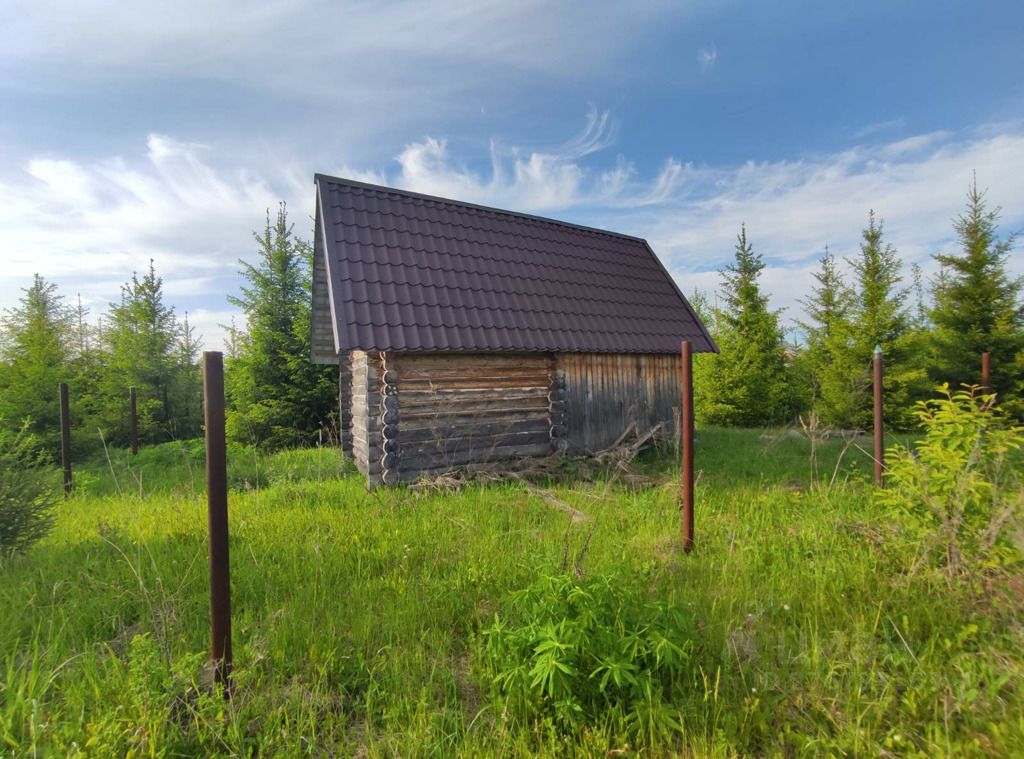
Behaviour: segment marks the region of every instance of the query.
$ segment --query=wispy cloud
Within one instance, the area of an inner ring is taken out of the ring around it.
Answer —
[[[309,188],[305,182],[300,189],[289,176],[277,177],[275,184],[242,168],[219,171],[206,160],[204,146],[154,134],[149,136],[142,160],[120,157],[92,162],[78,162],[63,158],[47,157],[29,160],[20,171],[0,177],[0,224],[5,248],[10,256],[6,274],[26,275],[42,265],[47,269],[67,275],[126,270],[151,256],[166,256],[165,271],[217,270],[222,266],[221,255],[238,237],[239,223],[251,230],[253,217],[280,198],[300,197]]]
[[[887,230],[906,255],[917,260],[935,251],[950,235],[949,219],[958,212],[974,169],[983,184],[991,188],[991,198],[1008,209],[1006,222],[1011,226],[1024,219],[1024,190],[1017,178],[1024,165],[1024,130],[992,136],[935,134],[876,148],[864,147],[803,160],[747,164],[730,169],[705,169],[695,172],[695,179],[708,185],[704,196],[679,205],[655,219],[653,237],[668,254],[692,265],[721,259],[723,246],[744,221],[766,254],[781,261],[797,262],[817,253],[826,242],[838,249],[855,241],[871,207],[887,219]],[[679,224],[684,217],[692,223]]]
[[[426,193],[530,211],[552,211],[587,205],[613,206],[642,205],[653,202],[669,192],[679,171],[678,163],[670,161],[652,184],[638,180],[634,167],[621,157],[613,169],[594,171],[588,170],[586,158],[607,149],[614,143],[614,127],[609,113],[591,109],[586,118],[584,128],[575,136],[555,147],[530,150],[491,140],[488,173],[472,168],[463,157],[451,155],[446,139],[427,137],[407,145],[394,157],[398,171],[363,171],[350,166],[342,166],[338,173],[355,178]]]
[[[895,118],[867,124],[854,131],[852,136],[856,140],[861,140],[869,137],[873,137],[890,132],[903,127],[906,125],[905,119],[901,118]]]
[[[961,210],[965,189],[974,169],[993,202],[1005,206],[1004,228],[1009,231],[1024,225],[1024,124],[1006,124],[958,133],[934,132],[895,142],[784,161],[710,167],[668,157],[657,172],[644,175],[626,157],[602,158],[612,147],[611,117],[594,110],[577,135],[551,148],[527,149],[494,141],[485,157],[456,152],[443,138],[425,137],[400,149],[392,166],[374,170],[340,166],[336,171],[354,178],[518,210],[538,212],[647,237],[685,289],[717,287],[717,269],[730,259],[739,224],[746,223],[755,246],[770,262],[764,278],[777,306],[793,306],[806,289],[817,258],[826,244],[839,256],[853,254],[870,208],[884,217],[888,235],[907,260],[924,262],[951,243],[950,219]],[[224,297],[238,288],[236,258],[254,255],[251,231],[263,224],[263,211],[281,199],[289,201],[298,234],[307,234],[312,171],[329,167],[283,163],[270,171],[251,168],[260,164],[221,165],[205,146],[154,133],[139,153],[81,162],[57,155],[39,156],[0,176],[0,247],[7,257],[0,278],[0,303],[11,304],[34,271],[55,280],[66,294],[82,293],[87,302],[101,306],[116,296],[119,283],[154,257],[178,311],[189,310],[210,345],[218,343],[219,325],[231,316]],[[1012,265],[1024,274],[1024,256],[1015,256]]]
[[[1024,224],[1024,186],[1017,180],[1024,167],[1024,125],[1016,124],[957,133],[938,131],[883,144],[855,146],[844,151],[777,162],[750,162],[736,166],[716,167],[668,160],[654,178],[640,177],[633,165],[621,156],[613,169],[595,170],[569,153],[492,150],[490,171],[472,170],[449,154],[445,142],[430,139],[409,145],[396,157],[397,172],[377,174],[375,181],[489,204],[532,211],[553,212],[583,222],[647,237],[685,287],[718,287],[716,270],[731,258],[736,231],[745,222],[758,250],[771,262],[765,279],[777,305],[795,310],[796,299],[804,294],[817,259],[827,243],[840,257],[855,252],[869,209],[875,209],[885,220],[888,235],[907,261],[931,267],[931,255],[949,246],[952,234],[950,221],[960,210],[973,170],[990,190],[991,200],[1005,207],[1005,229],[1012,230]],[[1024,274],[1024,257],[1016,257],[1013,265]]]
[[[223,309],[226,284],[237,268],[237,258],[252,254],[251,230],[260,226],[264,209],[275,206],[279,199],[298,200],[297,209],[308,209],[311,181],[304,171],[301,184],[286,167],[274,178],[261,177],[244,168],[216,168],[204,146],[153,133],[140,156],[120,156],[89,163],[51,156],[28,160],[20,169],[0,176],[0,246],[5,252],[5,265],[0,276],[0,298],[5,305],[11,303],[32,274],[37,272],[58,283],[66,295],[81,293],[85,302],[100,310],[117,295],[118,287],[134,271],[143,270],[152,257],[165,280],[168,296],[183,310],[187,308]],[[302,212],[292,217],[301,223]]]
[[[717,48],[713,45],[702,48],[698,51],[697,58],[698,65],[701,73],[708,73],[716,66],[718,57]]]
[[[615,130],[610,111],[600,111],[592,105],[587,115],[584,129],[574,137],[558,148],[554,152],[565,160],[577,160],[610,147],[615,141]]]
[[[49,95],[91,96],[100,108],[104,92],[116,95],[119,109],[126,86],[151,84],[174,99],[175,85],[215,87],[219,99],[232,94],[247,104],[261,98],[270,110],[316,109],[318,141],[324,141],[324,127],[329,124],[331,146],[374,148],[417,127],[427,112],[434,121],[462,119],[486,106],[510,114],[539,87],[569,86],[591,77],[617,78],[628,68],[623,64],[655,23],[689,12],[665,0],[641,4],[625,13],[614,3],[483,0],[467,4],[461,0],[399,0],[383,3],[306,0],[253,2],[242,7],[231,0],[141,0],[128,4],[108,1],[50,0],[39,2],[0,3],[0,72],[7,88]],[[272,119],[294,133],[310,129],[310,119],[269,113],[252,126],[236,120],[234,139],[245,139]]]

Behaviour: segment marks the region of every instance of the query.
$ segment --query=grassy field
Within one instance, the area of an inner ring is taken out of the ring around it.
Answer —
[[[210,692],[205,660],[208,643],[208,590],[201,444],[174,444],[143,451],[130,467],[122,451],[80,470],[76,495],[62,505],[55,532],[29,553],[0,565],[0,756],[394,756],[665,755],[1008,756],[1024,754],[1022,584],[1012,577],[950,590],[940,577],[908,571],[916,551],[897,522],[873,507],[865,457],[851,448],[837,465],[839,443],[826,445],[813,469],[807,442],[794,434],[699,430],[697,550],[687,557],[680,552],[673,456],[652,454],[638,464],[646,479],[626,479],[609,472],[550,487],[557,497],[592,518],[575,522],[518,483],[471,486],[454,493],[367,489],[333,450],[291,451],[267,457],[244,450],[230,452],[235,694],[230,704]],[[510,593],[561,571],[567,556],[589,579],[609,577],[628,593],[681,608],[696,630],[690,664],[667,705],[676,729],[639,738],[615,711],[571,732],[550,719],[522,721],[510,713],[481,662],[481,630],[510,614]]]

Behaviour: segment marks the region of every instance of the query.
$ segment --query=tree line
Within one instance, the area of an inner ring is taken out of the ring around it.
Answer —
[[[885,414],[889,424],[905,429],[914,425],[913,403],[932,396],[937,386],[947,382],[953,387],[980,384],[981,353],[991,353],[991,388],[1007,411],[1019,417],[1024,408],[1021,399],[1024,388],[1024,279],[1011,275],[1007,263],[1017,235],[998,237],[999,208],[991,208],[975,180],[968,190],[965,210],[953,220],[957,249],[935,254],[939,273],[927,284],[916,264],[907,271],[893,245],[886,241],[882,219],[869,211],[857,254],[842,262],[825,248],[810,291],[800,301],[806,317],[798,323],[798,340],[786,341],[780,310],[773,310],[759,280],[766,264],[753,248],[745,227],[739,232],[733,261],[721,271],[721,286],[715,302],[696,292],[693,302],[720,347],[720,354],[699,356],[694,366],[695,406],[698,421],[718,425],[765,426],[791,422],[799,415],[814,413],[822,426],[846,429],[869,429],[872,415],[871,362],[876,346],[883,351],[885,366]]]
[[[152,444],[202,435],[201,344],[186,314],[180,317],[165,301],[163,282],[152,261],[144,275],[133,274],[121,288],[120,296],[93,322],[80,300],[70,305],[55,285],[37,274],[16,307],[7,310],[0,321],[0,428],[29,434],[54,457],[59,450],[58,383],[65,382],[70,386],[73,447],[82,454],[97,451],[104,445],[126,446],[129,438],[129,387],[136,387],[139,441]],[[310,333],[312,249],[308,242],[295,237],[283,203],[273,218],[268,211],[265,228],[254,235],[258,253],[255,264],[240,262],[244,284],[239,294],[228,299],[246,314],[246,329],[228,326],[225,378],[229,434],[236,443],[281,447],[307,444],[332,422],[336,404],[336,372],[310,363]]]
[[[760,279],[766,264],[741,227],[732,262],[721,271],[721,286],[714,300],[698,292],[692,301],[721,349],[718,355],[699,355],[695,363],[696,412],[702,423],[741,426],[766,426],[789,423],[812,411],[823,425],[848,429],[868,428],[871,413],[870,362],[876,344],[883,349],[886,365],[886,415],[891,425],[910,427],[912,402],[929,396],[939,383],[977,384],[981,352],[992,354],[992,385],[1007,410],[1019,415],[1024,384],[1024,281],[1009,274],[1008,260],[1016,236],[998,237],[999,209],[991,209],[976,183],[969,188],[965,210],[954,221],[957,250],[936,254],[940,273],[926,284],[918,266],[907,271],[885,234],[882,220],[870,212],[857,254],[843,262],[825,249],[810,292],[801,299],[805,314],[797,340],[786,340],[781,311],[771,309]],[[6,311],[0,323],[0,429],[24,430],[55,456],[59,446],[57,383],[70,384],[75,449],[81,451],[128,444],[128,387],[137,388],[140,441],[154,443],[199,436],[202,426],[200,344],[186,314],[180,317],[165,302],[162,280],[151,261],[148,270],[125,281],[119,296],[94,323],[80,301],[70,305],[53,284],[36,275],[17,306]],[[245,313],[245,328],[228,327],[226,358],[228,433],[234,442],[275,448],[308,444],[335,429],[337,397],[336,371],[310,362],[312,245],[294,234],[283,203],[254,237],[257,253],[254,265],[240,261],[243,286],[229,301]]]

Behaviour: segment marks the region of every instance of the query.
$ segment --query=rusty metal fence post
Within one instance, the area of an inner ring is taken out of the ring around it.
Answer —
[[[982,393],[987,394],[991,392],[990,352],[986,351],[981,354],[981,387]]]
[[[874,481],[877,486],[881,486],[883,482],[884,458],[883,375],[883,354],[880,346],[876,345],[873,357],[873,385],[874,407]]]
[[[209,557],[211,592],[211,649],[215,681],[223,685],[225,697],[230,697],[230,676],[232,664],[230,583],[228,533],[225,417],[223,363],[223,353],[210,351],[203,354],[203,382],[208,516],[209,532]]]
[[[129,390],[130,436],[130,449],[133,456],[138,454],[138,428],[137,405],[137,394],[136,389],[133,385]]]
[[[693,550],[694,538],[694,439],[694,421],[692,367],[692,346],[689,340],[684,340],[681,347],[682,367],[682,388],[680,418],[680,429],[682,460],[682,497],[683,503],[682,516],[683,550],[688,553]]]
[[[69,401],[69,391],[67,383],[59,383],[60,424],[61,440],[61,458],[63,470],[63,483],[65,498],[71,494],[73,484],[70,418]]]

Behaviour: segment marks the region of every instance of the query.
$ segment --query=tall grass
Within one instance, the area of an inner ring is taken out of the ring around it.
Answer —
[[[0,755],[307,756],[599,755],[610,751],[654,755],[1012,755],[1024,742],[1020,588],[1017,578],[951,591],[935,577],[906,573],[908,547],[901,526],[871,506],[865,455],[836,442],[819,451],[822,482],[811,481],[807,441],[773,431],[700,430],[697,547],[689,557],[679,553],[675,462],[653,456],[640,463],[654,484],[640,486],[607,478],[551,486],[558,497],[592,517],[597,525],[581,563],[587,576],[616,575],[634,593],[684,608],[694,621],[698,643],[686,684],[671,706],[681,729],[648,745],[629,745],[622,719],[612,712],[570,735],[543,719],[527,726],[513,722],[474,661],[481,631],[509,607],[509,594],[561,569],[566,553],[579,554],[591,525],[568,526],[567,516],[513,483],[473,486],[453,494],[394,489],[368,492],[349,464],[330,449],[291,451],[264,458],[245,448],[229,453],[236,696],[227,704],[212,692],[204,658],[208,643],[208,588],[201,446],[183,442],[143,451],[134,461],[119,451],[80,470],[76,494],[63,505],[55,531],[33,551],[0,566]]]

